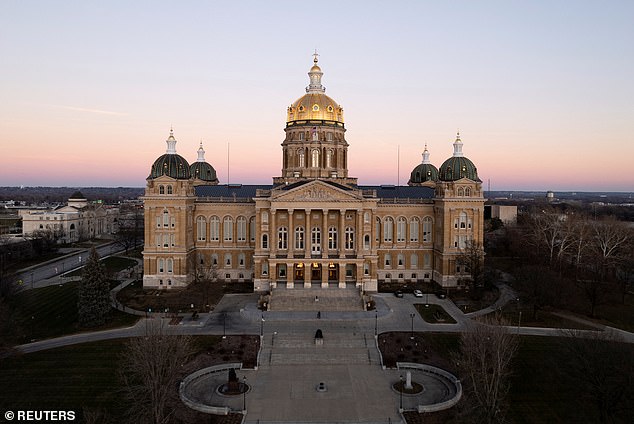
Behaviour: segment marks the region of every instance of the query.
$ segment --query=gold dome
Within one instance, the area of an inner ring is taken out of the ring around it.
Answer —
[[[309,72],[310,83],[306,90],[307,93],[291,104],[287,111],[287,123],[299,120],[325,120],[343,123],[343,109],[331,98],[324,94],[325,88],[321,83],[321,78],[323,74],[318,64],[317,53],[314,53],[314,63]]]

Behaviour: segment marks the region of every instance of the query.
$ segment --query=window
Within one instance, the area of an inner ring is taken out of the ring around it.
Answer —
[[[217,267],[218,265],[218,255],[216,254],[212,254],[211,258],[212,262],[212,267]]]
[[[335,227],[330,227],[328,230],[328,249],[333,250],[337,249],[337,231]]]
[[[173,273],[173,259],[170,258],[166,260],[167,266],[167,272],[169,273]]]
[[[345,249],[349,250],[353,250],[354,248],[354,229],[351,227],[346,227],[345,232]]]
[[[268,216],[269,218],[268,212],[264,211],[263,211],[261,215],[263,225],[264,223],[268,223]]]
[[[278,267],[278,276],[281,278],[285,278],[286,276],[286,264],[279,264]]]
[[[204,217],[200,216],[197,219],[197,240],[200,241],[205,241],[206,239],[206,222]]]
[[[313,227],[311,231],[311,250],[313,254],[319,254],[321,251],[321,232],[319,228],[317,227]]]
[[[465,195],[466,197],[470,197],[471,195],[471,189],[472,188],[469,187],[465,188]]]
[[[457,191],[457,196],[462,197],[464,197],[464,189],[461,187],[459,187]]]
[[[286,227],[280,227],[278,231],[278,249],[284,250],[288,248],[288,232]]]
[[[467,220],[467,215],[465,212],[461,212],[459,216],[459,221],[460,229],[464,229],[466,228]]]
[[[240,253],[238,256],[238,266],[241,267],[245,267],[245,255],[244,253]]]
[[[432,218],[427,216],[428,217],[424,217],[423,222],[423,242],[427,243],[432,242],[432,229],[433,225]]]
[[[262,249],[268,249],[268,235],[266,234],[262,234]]]
[[[381,231],[381,222],[380,218],[377,217],[375,221],[375,241],[377,241],[378,242],[380,237]]]
[[[364,223],[368,223],[369,225],[370,221],[370,214],[369,212],[365,212],[364,215]]]
[[[346,278],[351,278],[353,277],[354,269],[355,266],[351,264],[346,264],[345,269],[346,275],[345,273]]]
[[[364,248],[365,250],[369,250],[370,248],[370,236],[369,234],[365,234],[364,237]]]
[[[304,153],[304,149],[298,149],[297,152],[297,166],[300,167],[304,167],[305,162],[304,161],[305,158]],[[299,134],[302,135],[304,134]]]
[[[170,243],[173,248],[175,245],[175,234],[170,234]]]
[[[263,276],[267,276],[269,271],[268,262],[264,262],[262,265],[262,274]]]
[[[328,149],[326,153],[326,167],[331,169],[332,165],[333,149]]]
[[[363,270],[364,268],[364,275],[366,275],[366,276],[370,274],[370,267],[368,263],[364,263]]]
[[[169,247],[169,234],[163,234],[162,239],[163,237],[163,247],[165,248]]]
[[[233,221],[231,217],[228,216],[224,218],[223,223],[223,240],[226,241],[232,241],[233,239]]]
[[[224,260],[225,267],[230,267],[232,263],[232,258],[231,253],[225,253]]]
[[[417,268],[418,264],[418,258],[417,254],[411,254],[410,261],[410,267],[413,268]]]
[[[164,271],[164,259],[158,259],[158,271],[159,273],[163,273]]]
[[[319,150],[317,149],[313,149],[311,152],[311,167],[315,168],[319,167],[320,157]]]
[[[218,241],[219,239],[219,228],[220,222],[218,217],[216,216],[212,216],[210,220],[210,240],[214,241]]]
[[[392,242],[393,238],[393,220],[390,216],[385,219],[384,228],[384,241],[387,242]]]
[[[404,255],[402,254],[398,254],[397,257],[397,263],[398,267],[403,267],[405,265],[404,262]]]
[[[163,225],[164,227],[168,227],[169,225],[169,212],[166,210],[164,210],[163,213]]]
[[[161,216],[157,216],[156,219],[157,217],[157,228],[160,228],[162,223],[162,219]]]
[[[246,241],[246,218],[241,216],[237,218],[237,241]]]
[[[251,217],[249,223],[249,229],[250,237],[250,241],[253,242],[255,241],[255,218],[253,217]]]
[[[431,257],[429,253],[425,253],[423,257],[424,261],[423,261],[425,269],[426,268],[430,268],[431,264]]]
[[[413,242],[418,242],[419,238],[419,219],[415,216],[410,222],[410,231],[409,229],[410,237],[410,241]]]
[[[160,185],[159,188],[159,194],[165,194],[165,190],[163,185]]]
[[[167,188],[167,194],[173,194],[173,187],[170,185],[168,185]]]
[[[304,132],[300,132],[299,135],[299,140],[302,141],[304,140]]]
[[[397,221],[397,242],[403,242],[405,241],[406,233],[406,219],[403,217],[399,217]]]
[[[170,220],[171,224],[172,229],[173,228],[175,227],[176,219],[173,217],[172,216]]]
[[[388,252],[388,254],[385,254],[384,261],[385,268],[386,267],[391,267],[391,256]]]
[[[330,132],[326,134],[326,140],[328,141],[332,141],[332,133]],[[329,106],[328,108],[328,112],[332,112],[332,107]]]
[[[304,229],[302,226],[298,226],[295,230],[295,246],[294,244],[295,249],[304,249]]]

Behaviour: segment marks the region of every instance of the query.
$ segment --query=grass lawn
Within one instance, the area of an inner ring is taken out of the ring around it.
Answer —
[[[121,357],[125,351],[126,339],[119,339],[71,346],[7,358],[0,360],[0,387],[4,388],[0,397],[0,410],[73,410],[79,418],[77,422],[82,422],[82,408],[104,412],[109,422],[123,422],[128,404],[122,400],[122,394],[118,371]],[[198,355],[188,364],[186,373],[222,361],[222,356],[228,356],[229,362],[239,361],[254,364],[259,344],[259,336],[229,336],[224,340],[219,336],[201,336],[193,338],[193,344]],[[227,417],[219,417],[195,413],[178,401],[174,407],[176,415],[189,417],[191,423],[240,423],[242,415],[234,414]]]
[[[138,263],[135,260],[130,258],[118,256],[111,256],[99,261],[106,266],[106,271],[108,274],[115,273],[134,266]],[[82,276],[83,267],[70,272],[63,275],[66,277]]]
[[[435,304],[423,305],[425,304],[414,304],[415,308],[423,319],[424,320],[429,323],[449,323],[453,324],[457,322],[446,312],[442,306]]]
[[[516,302],[511,302],[501,309],[501,315],[508,324],[516,326],[519,323],[523,327],[558,328],[586,330],[593,330],[597,327],[590,326],[552,313],[546,310],[538,310],[535,320],[533,317],[533,309],[529,307],[517,306]],[[519,322],[519,314],[521,310],[521,322]]]
[[[599,305],[596,309],[596,315],[602,324],[610,325],[630,332],[634,332],[634,294],[627,294],[625,298],[625,304],[617,303],[612,303],[608,305]]]
[[[78,282],[70,282],[62,285],[55,285],[37,289],[22,291],[10,302],[13,308],[13,315],[12,320],[16,324],[13,338],[16,343],[22,343],[65,335],[84,330],[77,325],[77,300]],[[102,327],[89,329],[91,331],[132,325],[137,321],[138,317],[120,312],[113,309],[111,321]]]

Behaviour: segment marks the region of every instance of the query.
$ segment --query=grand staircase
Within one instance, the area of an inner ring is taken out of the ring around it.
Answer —
[[[347,288],[297,288],[291,289],[281,288],[273,289],[271,295],[269,306],[269,311],[311,311],[315,312],[322,311],[359,311],[363,310],[363,302],[358,288],[354,287]]]

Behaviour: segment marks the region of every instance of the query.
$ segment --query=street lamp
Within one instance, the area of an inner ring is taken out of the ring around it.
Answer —
[[[402,412],[403,410],[403,377],[404,376],[400,375],[400,387],[399,385],[400,391],[399,389],[400,395],[399,412]]]
[[[415,315],[414,313],[410,313],[411,323],[411,337],[412,341],[414,338],[414,334],[413,327],[414,323],[413,323]]]
[[[221,338],[226,339],[226,312],[223,312],[223,337]]]
[[[246,411],[246,397],[247,387],[246,380],[247,382],[246,376],[243,376],[243,411]]]
[[[426,290],[426,296],[425,307],[429,307],[428,296],[429,296],[429,292],[430,291]]]
[[[375,311],[375,337],[378,336],[378,311]]]
[[[260,332],[260,336],[263,337],[263,327],[265,320],[262,312],[261,317],[261,321]]]

